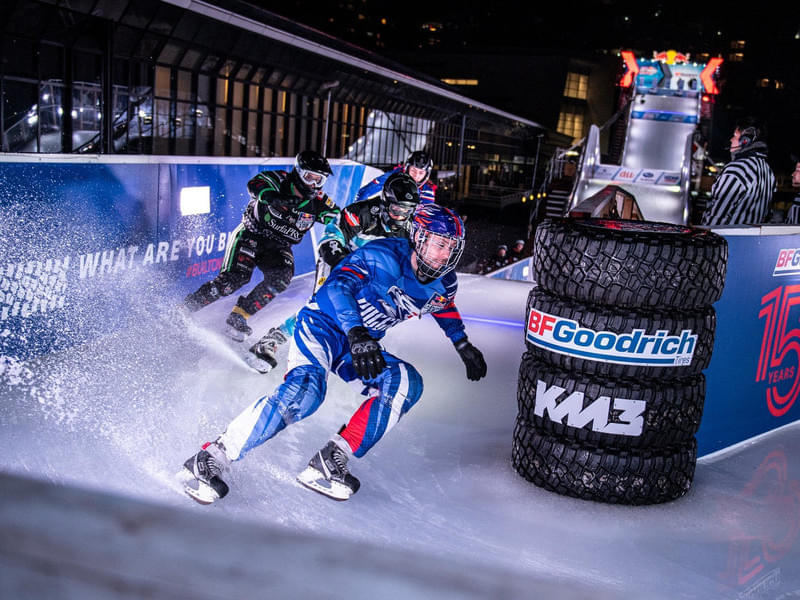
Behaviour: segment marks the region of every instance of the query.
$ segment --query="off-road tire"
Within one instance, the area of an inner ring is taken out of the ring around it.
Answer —
[[[664,223],[599,219],[562,219],[544,220],[535,233],[533,252],[533,277],[541,288],[558,295],[584,302],[631,308],[692,309],[710,305],[720,299],[724,286],[728,256],[728,245],[725,238],[708,230]]]
[[[597,376],[574,374],[537,359],[529,352],[525,352],[520,363],[518,385],[518,415],[520,420],[535,427],[540,431],[558,437],[564,441],[572,441],[612,449],[657,448],[688,442],[698,431],[703,410],[705,393],[705,378],[703,374],[676,380],[668,385],[648,380],[614,379]],[[564,390],[556,400],[559,404],[576,393],[583,396],[582,410],[603,396],[613,400],[608,403],[609,410],[591,422],[579,427],[568,425],[570,414],[554,421],[550,411],[540,405],[537,415],[536,406],[539,381],[551,392],[554,386]],[[613,399],[641,400],[645,402],[645,408],[640,418],[642,423],[641,431],[638,435],[600,431],[607,423],[622,424],[631,422],[623,419],[626,415],[618,408],[625,405],[618,401],[615,406]]]
[[[696,462],[697,445],[694,438],[687,443],[662,449],[623,451],[597,448],[589,445],[566,441],[541,432],[518,421],[513,435],[512,460],[513,468],[523,477],[538,486],[557,493],[582,499],[615,504],[643,505],[661,503],[677,499],[687,493],[692,484]]]

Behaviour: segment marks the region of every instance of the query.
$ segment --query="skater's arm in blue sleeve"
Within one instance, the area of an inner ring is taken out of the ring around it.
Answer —
[[[456,277],[452,274],[448,274],[445,280],[445,286],[449,302],[444,308],[431,314],[447,336],[454,344],[466,337],[465,328],[459,312],[455,304],[454,300],[457,288],[457,282]]]
[[[328,314],[333,316],[339,321],[342,331],[346,333],[355,326],[363,325],[356,297],[359,290],[368,284],[369,278],[369,271],[358,261],[354,261],[351,255],[343,260],[316,294],[317,303]]]
[[[454,344],[467,336],[465,332],[465,327],[455,303],[451,301],[445,308],[432,314],[437,323],[442,329],[447,336]]]
[[[354,203],[371,198],[380,194],[383,187],[384,182],[393,171],[389,171],[373,179],[359,189],[354,200]]]

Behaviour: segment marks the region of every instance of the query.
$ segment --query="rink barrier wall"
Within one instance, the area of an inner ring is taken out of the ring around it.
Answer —
[[[0,359],[19,360],[65,348],[129,324],[142,314],[171,310],[183,297],[218,274],[230,233],[238,226],[248,198],[246,183],[261,170],[292,169],[294,158],[230,159],[213,157],[24,155],[0,155]],[[334,175],[327,180],[324,191],[342,206],[350,202],[362,184],[381,171],[349,160],[330,160]],[[313,271],[315,262],[315,241],[321,232],[319,224],[294,248],[296,276]],[[256,270],[251,285],[263,278]]]
[[[713,305],[717,313],[717,325],[712,359],[705,372],[707,383],[703,417],[697,436],[699,457],[710,454],[800,419],[800,249],[800,227],[774,226],[714,228],[715,232],[725,237],[729,245],[729,259],[725,286],[721,299]],[[489,277],[533,281],[532,259],[528,258],[491,273]]]

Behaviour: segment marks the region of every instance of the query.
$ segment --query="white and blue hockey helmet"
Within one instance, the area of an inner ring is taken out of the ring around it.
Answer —
[[[418,279],[430,280],[439,278],[455,268],[463,253],[464,248],[465,234],[464,224],[458,215],[450,209],[432,203],[418,205],[412,221],[410,242],[415,251],[416,259],[415,271]]]

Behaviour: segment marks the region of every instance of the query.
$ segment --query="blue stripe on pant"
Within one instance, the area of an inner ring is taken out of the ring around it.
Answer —
[[[351,361],[346,337],[327,315],[304,307],[298,315],[297,326],[291,343],[289,371],[281,385],[269,396],[262,397],[247,407],[229,424],[221,438],[230,458],[239,460],[251,450],[271,438],[291,423],[296,422],[314,413],[325,399],[328,372],[333,371],[346,382],[358,379]],[[377,391],[377,395],[368,399],[356,413],[346,429],[350,430],[347,438],[356,456],[362,456],[420,399],[423,389],[422,378],[413,366],[387,352],[382,352],[388,366],[377,378],[363,381],[367,387]],[[356,426],[359,414],[364,422],[364,427]]]

